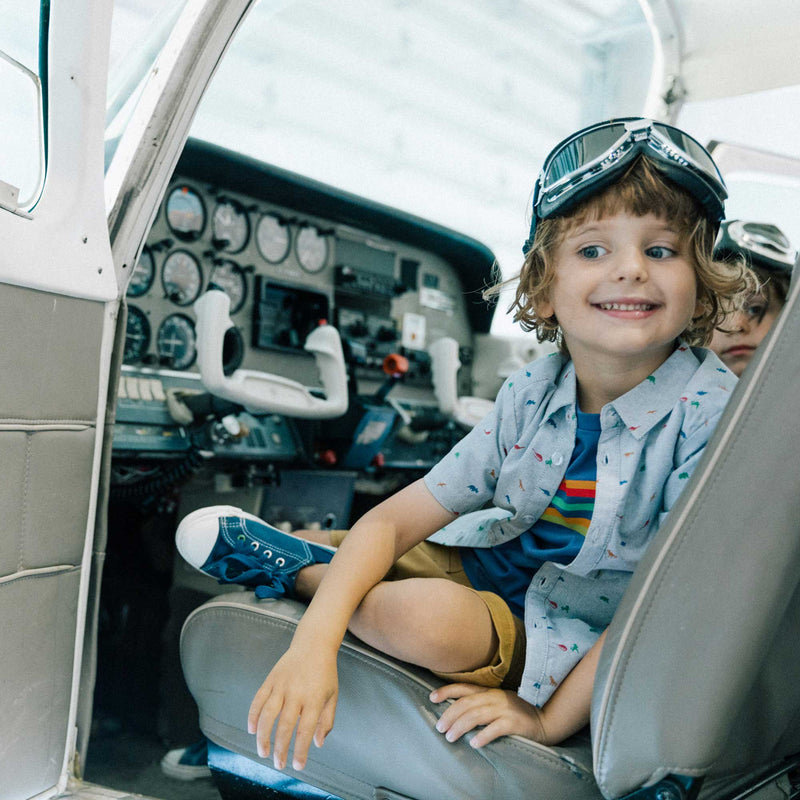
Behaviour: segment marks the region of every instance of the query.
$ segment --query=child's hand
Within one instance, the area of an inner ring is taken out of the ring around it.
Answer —
[[[501,689],[493,689],[472,684],[459,683],[444,686],[431,693],[430,699],[437,703],[449,699],[457,699],[444,712],[436,725],[437,730],[442,733],[449,742],[457,741],[461,736],[479,726],[486,726],[474,735],[469,744],[474,748],[479,748],[501,736],[517,734],[544,744],[551,744],[544,727],[540,710],[519,697],[515,692]]]
[[[248,715],[248,733],[256,734],[258,755],[263,758],[269,756],[272,728],[276,722],[273,753],[273,761],[276,769],[284,769],[294,728],[297,727],[292,765],[295,770],[302,770],[306,764],[308,752],[312,740],[320,748],[333,725],[338,694],[338,680],[335,651],[331,660],[315,652],[312,657],[295,648],[290,648],[276,664],[254,697]]]

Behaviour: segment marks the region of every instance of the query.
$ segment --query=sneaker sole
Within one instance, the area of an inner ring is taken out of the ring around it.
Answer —
[[[272,527],[262,519],[237,507],[220,505],[201,508],[187,515],[178,525],[175,538],[177,550],[184,560],[200,572],[210,555],[219,535],[219,517],[237,516]],[[283,535],[322,549],[335,554],[335,548],[313,542],[307,542],[300,537],[279,531]]]
[[[185,781],[189,781],[211,777],[211,769],[206,765],[196,765],[182,764],[178,761],[185,751],[184,748],[171,751],[162,758],[160,764],[163,774],[173,779]]]

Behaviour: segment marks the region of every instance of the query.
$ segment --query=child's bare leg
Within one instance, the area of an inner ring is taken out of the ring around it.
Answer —
[[[466,672],[488,664],[497,651],[498,640],[487,606],[475,592],[451,581],[437,578],[410,578],[397,581],[386,581],[378,584],[367,594],[352,618],[348,628],[360,639],[391,656],[440,672]],[[295,591],[301,599],[311,600],[328,568],[328,564],[314,564],[301,570],[296,577]],[[295,530],[292,535],[321,544],[332,546],[329,530]],[[437,610],[435,615],[430,614],[432,608]]]
[[[367,594],[352,618],[349,627],[353,633],[368,644],[396,658],[440,672],[462,672],[474,670],[490,663],[498,648],[498,639],[488,608],[480,596],[470,589],[445,579],[431,578],[411,578],[379,583]]]
[[[295,592],[303,600],[310,601],[317,589],[327,568],[327,564],[313,564],[299,571],[295,583]],[[327,546],[333,546],[331,539],[331,532],[327,530],[300,529],[292,531],[292,535],[302,539]]]
[[[300,529],[291,531],[292,535],[305,540],[332,547],[331,534],[330,530],[314,529]]]
[[[294,590],[299,598],[306,601],[310,601],[316,592],[328,567],[328,564],[313,564],[300,570],[297,575],[295,582]]]

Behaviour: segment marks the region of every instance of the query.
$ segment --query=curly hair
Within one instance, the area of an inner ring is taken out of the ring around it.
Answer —
[[[697,299],[703,311],[679,337],[690,346],[704,346],[732,307],[737,309],[754,289],[753,276],[742,259],[718,261],[712,257],[718,225],[707,217],[698,203],[689,193],[665,177],[654,163],[641,155],[618,180],[601,192],[578,203],[563,216],[542,220],[537,225],[533,244],[524,260],[514,298],[508,310],[525,331],[535,331],[539,342],[556,342],[564,353],[568,352],[556,317],[542,318],[536,311],[548,298],[556,276],[555,251],[571,229],[591,219],[598,219],[624,211],[640,217],[651,213],[675,225],[686,248],[687,256],[694,265],[697,282]],[[494,297],[513,280],[498,282],[483,293],[485,297]]]
[[[776,302],[781,307],[785,305],[790,286],[791,278],[791,273],[787,272],[779,272],[772,270],[767,270],[755,263],[751,263],[750,268],[754,273],[760,285],[759,290],[768,300]]]

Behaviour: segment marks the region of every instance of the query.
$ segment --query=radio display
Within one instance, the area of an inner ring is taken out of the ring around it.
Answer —
[[[254,304],[252,346],[258,349],[302,349],[308,334],[322,323],[329,320],[329,305],[327,296],[321,293],[304,289],[291,288],[268,282],[263,276],[256,276],[256,300]]]

